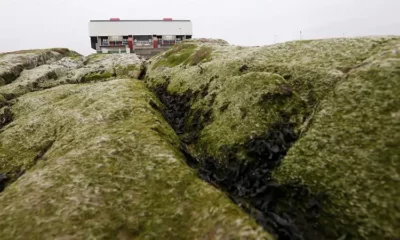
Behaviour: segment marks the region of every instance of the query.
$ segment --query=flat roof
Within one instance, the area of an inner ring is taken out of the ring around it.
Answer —
[[[189,22],[192,20],[90,20],[90,22]]]
[[[192,24],[191,20],[118,20],[93,20],[89,22],[89,36],[109,36],[132,35],[193,35]]]

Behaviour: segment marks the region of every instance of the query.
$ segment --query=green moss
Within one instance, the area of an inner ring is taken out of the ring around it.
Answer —
[[[116,71],[116,75],[119,77],[124,77],[122,76],[129,77],[137,78],[140,72],[140,69],[138,69],[137,65],[133,64],[129,64],[131,65],[124,66],[118,65],[115,67]]]
[[[53,49],[49,49],[49,50],[57,52],[63,55],[68,56],[69,54],[74,55],[74,52],[73,52],[66,48],[51,48]]]
[[[212,48],[211,47],[203,46],[198,50],[188,59],[185,62],[193,66],[197,65],[202,62],[209,62],[211,59]]]
[[[189,95],[190,110],[185,117],[185,133],[181,136],[186,142],[191,136],[195,136],[187,147],[193,156],[207,156],[223,163],[232,159],[224,155],[222,146],[232,147],[242,146],[236,160],[251,161],[250,157],[246,156],[245,141],[269,131],[271,124],[281,122],[286,118],[295,126],[295,130],[300,139],[290,151],[282,166],[275,175],[280,183],[290,183],[294,180],[299,180],[315,194],[327,191],[328,197],[324,206],[320,226],[327,236],[339,238],[346,234],[359,238],[377,238],[383,236],[389,239],[400,235],[395,225],[400,218],[397,212],[399,195],[396,184],[399,180],[398,155],[399,135],[398,98],[400,38],[374,38],[334,39],[291,42],[258,48],[238,48],[231,46],[196,42],[197,48],[204,46],[212,48],[213,57],[200,68],[196,66],[175,67],[149,70],[146,80],[147,85],[153,88],[168,81],[167,93]],[[155,59],[152,65],[156,66],[161,59]],[[298,206],[306,204],[300,201]],[[205,113],[211,117],[204,118]]]
[[[213,89],[211,93],[216,95],[214,104],[212,105],[213,121],[204,128],[201,132],[197,147],[197,152],[210,154],[218,159],[222,158],[219,151],[224,145],[231,146],[243,143],[251,136],[261,135],[269,130],[269,128],[279,122],[284,121],[283,116],[291,116],[290,121],[301,125],[304,113],[304,101],[291,91],[287,81],[278,75],[269,73],[257,73],[253,72],[240,76],[226,78],[223,82],[220,89]],[[192,107],[202,109],[205,113],[208,109],[208,105],[200,103]],[[205,102],[210,98],[205,98]]]
[[[400,193],[398,186],[400,175],[398,164],[400,153],[400,127],[399,123],[400,101],[397,97],[400,93],[400,55],[392,52],[400,47],[400,43],[396,42],[386,46],[376,55],[371,58],[371,63],[351,72],[346,80],[341,82],[327,99],[323,101],[310,129],[307,133],[291,150],[281,166],[275,174],[276,178],[283,183],[295,180],[299,180],[306,185],[315,193],[325,191],[328,195],[321,221],[327,230],[339,237],[344,233],[349,232],[356,238],[375,239],[382,238],[389,239],[400,235],[397,225],[400,215],[397,210]]]
[[[161,66],[173,67],[181,64],[195,66],[202,62],[207,62],[211,60],[212,48],[207,46],[203,46],[196,51],[197,46],[195,44],[183,42],[175,46],[170,50],[163,55],[159,56],[160,60],[153,65],[153,70]]]
[[[7,99],[2,95],[4,94],[0,94],[0,108],[6,105],[7,101]]]
[[[22,50],[10,52],[0,53],[0,56],[2,56],[10,54],[20,54],[33,53],[37,53],[41,51],[42,50],[35,49],[31,49],[33,50]]]
[[[78,59],[82,57],[83,56],[78,53],[74,51],[70,51],[67,56],[72,59],[74,59],[72,60]]]
[[[194,52],[196,48],[196,45],[192,44],[184,43],[180,43],[172,48],[172,49],[168,51],[163,55],[161,55],[161,60],[157,61],[157,62],[154,66],[153,64],[153,69],[163,66],[169,67],[173,67],[181,64],[185,62]]]
[[[16,119],[0,133],[0,174],[22,168],[26,173],[0,194],[0,205],[5,207],[0,212],[0,238],[5,240],[10,239],[24,239],[28,236],[33,239],[64,238],[83,239],[89,238],[104,239],[116,238],[125,239],[224,239],[272,239],[245,214],[222,193],[198,178],[196,174],[186,165],[180,152],[178,138],[159,113],[150,104],[163,108],[153,94],[148,91],[143,82],[128,79],[89,84],[65,85],[47,90],[27,94],[21,97],[12,108]],[[49,148],[49,141],[53,142]]]
[[[50,49],[36,49],[22,50],[10,52],[0,53],[0,56],[2,56],[10,54],[19,54],[36,53],[44,53],[49,51],[53,51],[62,54],[63,56],[74,55],[79,55],[79,54],[66,48],[52,48]]]
[[[106,57],[107,55],[108,54],[95,53],[97,54],[92,54],[86,57],[85,62],[85,64],[88,64],[94,62],[98,60],[100,60]]]
[[[385,38],[361,38],[357,39],[333,39],[304,42],[292,42],[259,48],[237,48],[231,46],[192,42],[200,49],[210,49],[214,57],[202,65],[202,69],[190,65],[185,68],[175,67],[156,69],[165,63],[165,58],[154,59],[146,81],[149,87],[153,87],[164,83],[165,79],[169,79],[168,92],[183,94],[189,92],[203,91],[204,87],[209,86],[205,95],[198,96],[192,99],[192,113],[212,111],[212,119],[200,133],[200,143],[211,151],[205,153],[218,157],[217,149],[224,143],[242,143],[245,138],[268,130],[269,123],[279,120],[279,116],[286,105],[281,103],[274,103],[276,107],[268,108],[264,106],[252,107],[254,103],[242,101],[241,99],[250,99],[254,102],[263,94],[261,86],[267,87],[261,76],[276,74],[282,78],[282,85],[293,95],[287,99],[295,100],[293,111],[289,117],[296,126],[297,133],[301,134],[305,132],[312,121],[310,119],[322,100],[345,78],[347,73],[341,70],[346,69],[350,70],[362,65],[364,60],[375,54],[389,42]],[[233,102],[225,113],[219,114],[221,106]],[[249,117],[242,118],[242,112],[246,112]],[[196,117],[188,116],[186,120],[190,121]],[[193,55],[185,60],[188,64]],[[187,126],[191,126],[191,122],[187,122]],[[212,132],[216,133],[214,138]]]
[[[111,78],[113,74],[109,72],[105,72],[103,73],[91,73],[84,76],[84,78],[83,82],[89,82],[101,80],[105,80]]]

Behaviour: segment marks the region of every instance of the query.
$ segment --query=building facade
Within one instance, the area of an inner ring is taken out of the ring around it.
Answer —
[[[91,41],[91,47],[99,53],[130,53],[134,52],[145,57],[150,57],[157,54],[186,39],[191,39],[193,34],[192,23],[190,20],[174,20],[170,18],[165,18],[162,20],[121,20],[117,18],[112,18],[109,20],[91,20],[89,24],[89,33]]]

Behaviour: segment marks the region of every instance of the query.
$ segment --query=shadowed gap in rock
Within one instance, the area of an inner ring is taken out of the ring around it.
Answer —
[[[325,239],[324,234],[319,232],[317,222],[322,206],[323,195],[311,195],[307,188],[297,183],[282,185],[272,179],[271,173],[280,163],[292,145],[297,141],[298,137],[294,132],[294,125],[285,120],[272,126],[267,133],[250,139],[242,146],[225,146],[220,149],[224,158],[224,164],[219,164],[217,160],[210,157],[195,157],[186,149],[186,144],[195,143],[200,132],[204,127],[204,123],[199,122],[201,116],[208,115],[210,120],[212,112],[193,112],[190,105],[191,100],[196,98],[197,94],[207,95],[208,87],[204,85],[203,92],[194,92],[190,90],[183,94],[174,94],[168,93],[167,88],[170,82],[169,78],[165,76],[165,82],[152,89],[165,106],[164,116],[176,132],[181,137],[185,134],[182,140],[181,149],[185,156],[189,166],[197,170],[199,176],[210,184],[223,191],[237,204],[249,214],[268,231],[275,234],[280,239]],[[248,160],[244,161],[237,159],[237,152],[244,147],[246,151]],[[194,115],[196,119],[189,127],[184,125],[189,115]]]

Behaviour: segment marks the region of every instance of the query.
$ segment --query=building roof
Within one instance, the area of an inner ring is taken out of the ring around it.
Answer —
[[[91,20],[89,23],[89,36],[109,36],[142,35],[193,35],[192,22],[189,20],[172,20],[168,19],[160,20],[119,20],[115,19],[105,20]]]
[[[90,20],[90,22],[191,22],[191,20]]]

